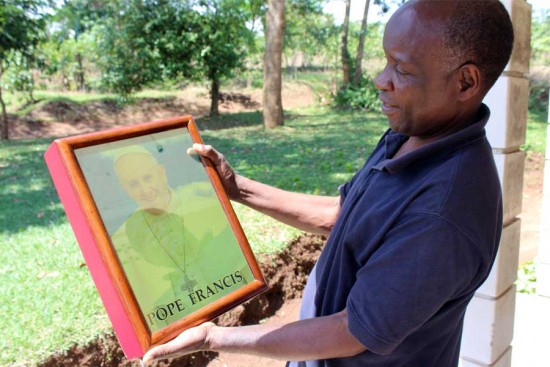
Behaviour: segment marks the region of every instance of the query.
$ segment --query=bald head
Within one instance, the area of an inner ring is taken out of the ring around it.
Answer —
[[[416,19],[413,27],[425,31],[425,35],[430,38],[429,43],[434,46],[431,51],[437,53],[436,57],[442,61],[447,69],[451,70],[467,63],[474,64],[480,69],[484,94],[490,89],[504,69],[511,55],[514,39],[512,23],[507,11],[499,0],[411,0],[402,6],[394,15],[390,21],[399,22],[403,19]],[[409,12],[407,17],[402,16]]]
[[[158,163],[154,156],[142,148],[142,151],[138,150],[125,151],[115,160],[114,165],[115,171],[122,187],[128,194],[141,208],[150,210],[154,209],[161,210],[165,210],[169,204],[171,196],[164,167]]]

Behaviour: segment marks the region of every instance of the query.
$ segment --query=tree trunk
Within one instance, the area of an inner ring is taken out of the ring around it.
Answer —
[[[350,6],[351,0],[345,0],[346,7],[344,21],[342,26],[341,45],[341,55],[343,75],[343,86],[347,86],[350,82],[350,72],[351,68],[350,61],[350,56],[348,50],[348,38],[349,26]]]
[[[359,42],[357,50],[356,60],[354,73],[353,84],[355,85],[359,85],[361,79],[362,71],[362,62],[364,49],[364,45],[367,29],[367,20],[369,9],[370,0],[366,0],[365,4],[364,13],[361,26],[361,30]]]
[[[34,92],[35,82],[34,75],[32,71],[30,71],[30,79],[31,77],[30,84],[29,95],[30,101],[33,105],[36,101],[34,97]]]
[[[62,82],[62,91],[69,90],[70,92],[70,84],[69,84],[67,76],[66,76],[64,68],[63,68],[61,72]]]
[[[85,90],[85,77],[82,62],[82,55],[79,53],[76,54],[76,59],[78,67],[76,73],[75,78],[78,84],[78,90],[83,91]]]
[[[263,100],[263,119],[265,128],[273,128],[283,125],[284,121],[281,90],[282,88],[282,59],[283,41],[285,26],[285,0],[268,0],[268,9],[266,13],[266,46],[264,56],[264,77]]]
[[[214,79],[211,83],[211,102],[210,113],[210,117],[219,116],[218,101],[219,103],[219,94],[220,82],[218,79]]]
[[[3,100],[1,82],[0,84],[0,102],[1,108],[0,131],[0,140],[9,140],[8,118],[5,104]],[[2,60],[0,60],[0,82],[2,78],[2,76],[4,71],[2,67]]]

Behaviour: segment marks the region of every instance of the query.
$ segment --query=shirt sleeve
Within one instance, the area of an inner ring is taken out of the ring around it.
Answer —
[[[377,354],[389,354],[409,335],[429,320],[449,302],[471,292],[472,282],[480,268],[480,257],[472,241],[465,233],[435,214],[420,213],[404,215],[388,233],[376,251],[356,274],[357,278],[348,298],[347,304],[350,332],[368,349]]]

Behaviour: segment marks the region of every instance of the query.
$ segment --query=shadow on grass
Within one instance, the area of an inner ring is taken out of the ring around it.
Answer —
[[[231,114],[225,114],[214,117],[204,117],[198,118],[195,120],[200,131],[213,130],[219,130],[238,127],[263,126],[263,117],[261,111],[256,111],[252,112],[243,112]]]
[[[361,166],[378,141],[379,137],[387,127],[384,117],[376,113],[351,113],[324,109],[314,111],[310,114],[302,112],[298,114],[287,112],[284,126],[271,130],[264,129],[261,125],[240,129],[213,131],[206,131],[202,133],[205,143],[212,145],[226,156],[236,171],[250,178],[288,190],[325,195],[337,195],[338,186],[350,179]]]
[[[43,154],[51,139],[38,139],[34,140],[0,142],[0,233],[14,233],[22,231],[31,226],[48,226],[54,224],[60,224],[66,220],[54,187],[43,159]]]

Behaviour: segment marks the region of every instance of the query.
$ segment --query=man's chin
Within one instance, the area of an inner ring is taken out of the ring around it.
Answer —
[[[154,207],[142,207],[142,211],[143,210],[148,213],[152,215],[160,215],[167,212],[163,209]]]

